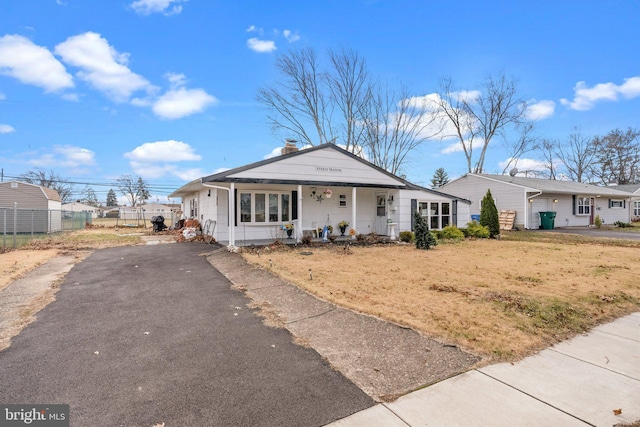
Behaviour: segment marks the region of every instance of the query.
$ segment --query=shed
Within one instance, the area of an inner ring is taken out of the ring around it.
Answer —
[[[37,185],[19,181],[0,182],[0,232],[14,233],[14,222],[16,232],[21,233],[33,232],[38,233],[47,233],[60,231],[62,227],[62,202],[57,190]]]

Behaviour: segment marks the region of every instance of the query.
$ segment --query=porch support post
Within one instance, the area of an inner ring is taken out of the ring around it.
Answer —
[[[297,203],[297,211],[298,213],[296,231],[295,229],[296,240],[297,244],[301,242],[303,234],[303,221],[302,198],[302,185],[299,184],[297,187],[297,200],[294,202]]]
[[[228,199],[229,206],[228,207],[228,211],[229,219],[228,217],[229,225],[229,247],[235,247],[235,183],[231,181],[230,185],[230,189]]]
[[[357,211],[356,207],[357,203],[356,191],[356,187],[352,187],[352,203],[351,224],[352,224],[351,228],[355,229],[357,231],[356,217]]]

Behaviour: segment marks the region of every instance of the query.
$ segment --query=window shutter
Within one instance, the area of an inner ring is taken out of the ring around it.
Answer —
[[[572,211],[573,215],[576,215],[576,195],[572,195]]]
[[[237,228],[238,222],[237,217],[238,219],[237,210],[238,205],[239,207],[238,198],[238,190],[236,187],[234,190],[234,200],[236,204],[236,205],[233,210],[234,212],[234,226],[236,226]]]
[[[414,216],[416,211],[417,211],[417,199],[411,199],[411,230],[414,231],[415,229],[415,220]]]
[[[298,194],[297,190],[295,190],[291,192],[291,202],[292,220],[297,220],[298,218],[298,200],[297,194]]]
[[[608,208],[612,208],[612,200],[610,199],[608,199]]]
[[[458,202],[457,200],[453,200],[452,203],[452,224],[456,226],[457,226],[457,216],[458,218],[457,211]]]
[[[623,200],[623,208],[627,209],[626,208],[626,200]]]

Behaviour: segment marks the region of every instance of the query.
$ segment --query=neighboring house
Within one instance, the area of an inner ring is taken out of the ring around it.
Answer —
[[[283,235],[282,225],[293,223],[296,240],[300,240],[304,232],[310,233],[329,224],[336,234],[341,221],[349,222],[347,233],[352,229],[361,234],[372,233],[394,236],[398,232],[412,229],[412,213],[419,209],[432,229],[440,229],[450,224],[463,225],[469,221],[469,201],[412,184],[331,143],[298,151],[288,144],[283,155],[194,180],[167,197],[182,197],[182,208],[185,218],[197,219],[203,224],[208,220],[216,221],[214,236],[219,242],[228,242],[231,247],[251,240],[270,239]]]
[[[640,221],[640,184],[626,184],[622,185],[613,186],[612,188],[627,192],[632,193],[630,207],[631,221]]]
[[[21,233],[33,232],[40,233],[56,232],[62,230],[62,219],[61,214],[62,204],[61,199],[56,190],[49,188],[19,181],[0,182],[0,232],[14,233],[14,209],[18,214],[15,218],[16,232]]]
[[[103,208],[84,204],[76,202],[62,204],[62,208],[64,211],[81,212],[89,213],[92,219],[100,218],[103,214]]]
[[[480,214],[481,201],[489,188],[499,210],[516,210],[515,228],[536,229],[541,225],[539,212],[556,211],[555,227],[594,225],[595,216],[599,215],[603,222],[610,225],[616,221],[630,222],[629,202],[632,194],[609,187],[601,187],[578,182],[540,179],[506,175],[468,174],[439,188],[439,190],[462,197],[471,201],[471,215]]]
[[[150,203],[141,206],[144,216],[145,220],[151,220],[152,217],[160,215],[164,217],[166,221],[167,220],[171,220],[172,216],[174,213],[171,206],[166,205],[157,203]]]

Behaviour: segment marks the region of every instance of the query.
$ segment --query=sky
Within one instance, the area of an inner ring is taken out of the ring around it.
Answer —
[[[442,78],[451,78],[462,91],[477,91],[485,77],[502,73],[516,80],[520,94],[525,97],[538,136],[563,143],[575,129],[588,136],[602,135],[616,128],[640,128],[640,1],[497,1],[337,0],[306,2],[295,1],[139,0],[0,0],[0,166],[5,181],[36,168],[51,171],[75,184],[79,199],[84,185],[91,185],[102,202],[120,175],[140,176],[151,186],[152,200],[164,202],[168,194],[192,179],[265,159],[283,144],[283,133],[274,133],[267,121],[266,111],[255,99],[258,90],[279,80],[274,58],[293,49],[312,47],[322,56],[329,49],[353,49],[366,59],[369,72],[388,82],[402,82],[415,98],[435,94]],[[404,171],[408,180],[427,187],[436,168],[443,167],[451,179],[466,173],[466,160],[453,139],[440,138],[428,141],[412,153]],[[501,173],[508,156],[499,139],[490,143],[484,170],[489,173]],[[520,159],[519,167],[536,167],[537,157],[533,153]]]

